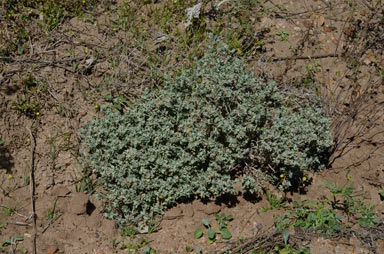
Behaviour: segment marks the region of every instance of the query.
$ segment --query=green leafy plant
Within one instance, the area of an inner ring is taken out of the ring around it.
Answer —
[[[29,97],[21,96],[18,99],[13,102],[13,105],[14,109],[30,117],[35,117],[41,110],[41,106],[39,103],[35,102],[32,101]]]
[[[305,170],[318,170],[323,167],[327,151],[332,143],[329,128],[329,119],[323,116],[319,101],[313,97],[308,100],[295,97],[293,90],[290,98],[280,93],[278,84],[259,79],[247,70],[245,65],[241,60],[234,56],[235,52],[219,41],[214,41],[207,54],[195,62],[192,68],[179,71],[175,78],[167,77],[165,86],[160,89],[149,87],[133,105],[120,110],[109,104],[102,108],[106,117],[90,122],[84,132],[89,153],[87,158],[89,165],[98,176],[101,184],[106,191],[106,197],[110,204],[106,213],[107,217],[116,219],[121,223],[137,223],[143,220],[147,221],[178,202],[192,198],[209,198],[226,194],[234,193],[234,185],[238,180],[234,176],[247,176],[248,181],[243,182],[245,190],[261,190],[265,179],[279,184],[283,190],[299,182]],[[287,175],[282,182],[278,176],[281,174]]]
[[[222,215],[215,215],[216,219],[217,222],[220,228],[218,229],[213,229],[211,226],[210,222],[206,219],[204,218],[202,221],[203,225],[207,228],[207,233],[208,241],[211,243],[215,242],[216,238],[216,234],[221,234],[222,239],[228,239],[232,238],[232,235],[228,229],[227,224],[227,222],[232,220],[233,219],[231,215],[227,216],[224,214],[220,214]],[[194,233],[194,238],[198,239],[202,237],[204,234],[204,230],[200,228],[197,228]]]
[[[295,201],[293,204],[294,205],[289,214],[280,216],[275,222],[275,227],[280,230],[291,226],[297,227],[301,227],[307,229],[314,229],[319,232],[323,232],[327,234],[332,234],[340,229],[342,216],[336,213],[335,210],[328,206],[324,203],[319,203],[308,201],[300,203]]]
[[[122,96],[121,95],[115,98],[111,95],[107,94],[109,95],[105,95],[104,98],[107,102],[111,103],[111,106],[112,104],[114,108],[121,112],[123,112],[123,108],[124,109],[129,105],[127,100]]]

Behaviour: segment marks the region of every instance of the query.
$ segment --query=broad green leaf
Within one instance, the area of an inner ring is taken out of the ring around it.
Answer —
[[[202,221],[203,225],[207,227],[208,229],[210,227],[210,223],[207,219],[203,218]]]
[[[208,233],[208,239],[214,241],[216,233],[215,230],[211,229],[208,229],[207,235]]]
[[[199,228],[195,230],[194,234],[194,238],[197,239],[201,238],[203,235],[203,230],[200,228]]]
[[[222,230],[221,228],[221,235],[223,239],[230,239],[232,238],[232,234],[230,232],[227,228],[223,228]]]
[[[192,247],[187,245],[186,248],[186,252],[189,253],[193,251],[193,248]]]
[[[21,235],[15,235],[14,238],[14,240],[19,241],[23,241],[24,239],[25,238]]]
[[[2,247],[7,246],[12,244],[11,240],[7,239],[9,240],[6,240],[2,242],[1,242],[0,246]]]
[[[288,254],[292,253],[290,249],[288,248],[283,248],[285,249],[281,249],[279,252],[279,254]]]

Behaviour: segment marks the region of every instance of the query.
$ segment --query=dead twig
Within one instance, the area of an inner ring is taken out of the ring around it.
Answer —
[[[173,220],[178,219],[183,217],[185,215],[177,215],[173,216],[164,216],[163,215],[162,220]]]
[[[324,54],[324,55],[306,56],[300,56],[282,57],[278,57],[270,59],[264,60],[267,61],[276,62],[280,61],[295,60],[305,60],[316,59],[327,58],[336,57],[340,57],[340,54]]]
[[[17,212],[18,211],[14,211],[12,212],[20,217],[24,218],[25,219],[29,219],[30,217],[24,215]],[[7,209],[12,209],[2,204],[0,204],[0,207]]]
[[[32,214],[34,231],[33,242],[33,254],[37,254],[37,230],[36,217],[35,196],[35,159],[36,141],[35,137],[32,132],[33,124],[32,122],[31,128],[26,127],[30,135],[31,145],[31,158],[30,173],[31,198]]]
[[[45,226],[41,232],[41,234],[45,233],[45,232],[53,223],[54,222],[60,217],[61,217],[61,214],[58,214],[58,215],[53,218],[54,219],[49,220],[49,221],[46,226]]]
[[[30,224],[25,222],[21,222],[15,221],[17,222],[7,222],[7,224],[13,224],[19,226],[30,226]]]
[[[54,56],[54,60],[50,61],[43,61],[36,59],[27,58],[23,59],[17,59],[10,57],[0,57],[0,60],[3,61],[11,63],[27,63],[36,64],[42,66],[46,66],[53,65],[61,63],[65,63],[82,60],[86,58],[86,56],[84,56],[73,58],[67,58],[59,60],[56,60],[55,55]]]

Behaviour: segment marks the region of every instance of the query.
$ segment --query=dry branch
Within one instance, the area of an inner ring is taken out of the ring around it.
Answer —
[[[36,59],[16,59],[8,57],[2,57],[1,56],[0,61],[5,61],[10,63],[11,64],[15,63],[24,64],[33,64],[37,65],[29,69],[24,68],[24,65],[19,68],[13,70],[7,71],[2,72],[2,77],[0,77],[0,85],[15,74],[21,72],[30,72],[28,73],[34,72],[42,68],[49,66],[53,66],[63,68],[68,71],[73,72],[68,69],[57,65],[58,64],[68,63],[82,60],[86,58],[86,56],[82,56],[80,57],[72,58],[68,58],[56,60],[55,56],[52,61],[43,61]]]
[[[306,56],[299,56],[283,57],[279,57],[273,58],[269,61],[276,62],[280,61],[295,60],[305,60],[316,59],[327,58],[336,57],[340,57],[340,54],[324,54],[324,55]]]
[[[30,171],[30,175],[31,183],[30,181],[31,187],[31,198],[32,214],[34,231],[33,242],[33,254],[37,254],[37,231],[35,201],[35,159],[36,141],[35,137],[32,132],[33,127],[33,123],[32,122],[31,128],[26,127],[30,135],[31,145],[31,160]]]

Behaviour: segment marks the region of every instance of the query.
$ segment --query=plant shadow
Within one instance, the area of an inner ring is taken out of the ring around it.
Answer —
[[[0,146],[0,170],[5,169],[8,174],[11,173],[11,169],[14,165],[14,159],[7,148],[3,146]]]

